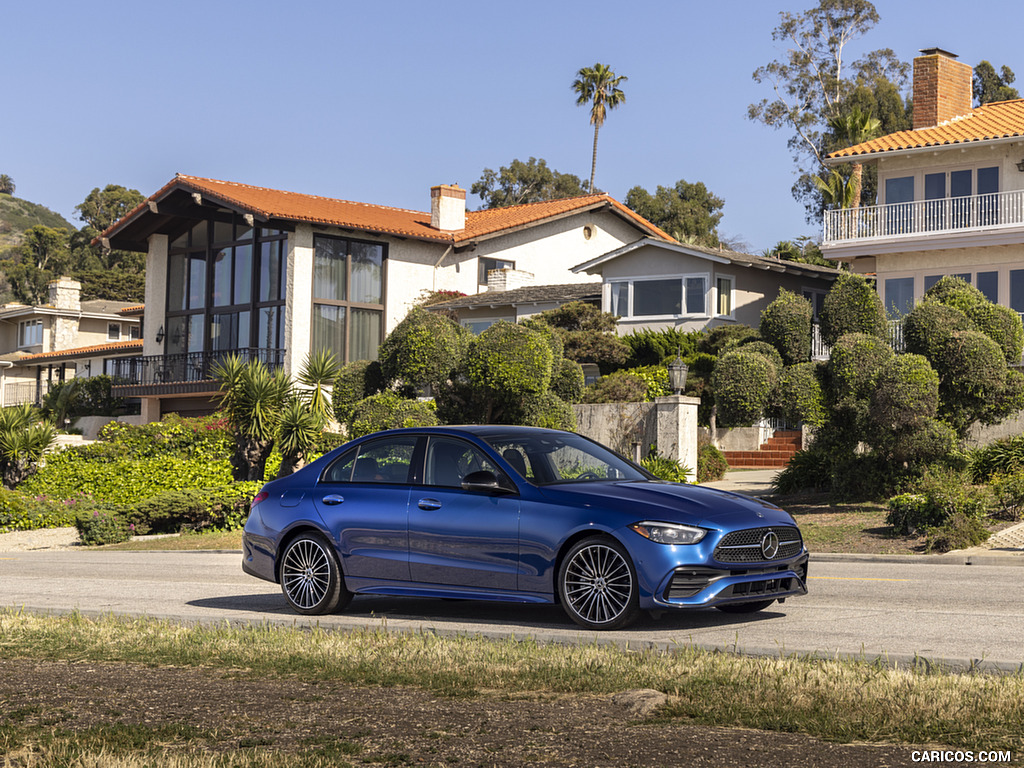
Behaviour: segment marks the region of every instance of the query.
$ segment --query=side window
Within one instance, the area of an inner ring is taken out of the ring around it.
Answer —
[[[428,485],[459,488],[465,476],[472,472],[484,470],[494,473],[499,479],[504,475],[484,453],[474,446],[462,440],[444,437],[432,437],[429,442],[427,450],[424,484]]]
[[[525,443],[515,442],[491,442],[492,446],[521,477],[529,481],[535,481],[537,474],[534,468],[534,461],[527,452]]]
[[[382,483],[391,484],[404,484],[409,482],[411,464],[418,437],[413,436],[376,441],[363,445],[356,451],[347,452],[326,470],[322,478],[323,482]]]

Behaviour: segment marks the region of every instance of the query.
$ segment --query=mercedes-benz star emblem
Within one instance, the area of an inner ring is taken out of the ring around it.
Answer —
[[[778,552],[780,543],[777,535],[772,531],[768,531],[761,540],[761,550],[766,560],[772,560]]]

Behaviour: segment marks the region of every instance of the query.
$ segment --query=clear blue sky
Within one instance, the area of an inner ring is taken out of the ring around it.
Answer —
[[[587,110],[576,106],[570,86],[577,69],[599,61],[628,76],[625,104],[610,114],[600,136],[596,185],[621,200],[634,184],[646,187],[701,181],[726,202],[720,232],[759,253],[779,240],[818,234],[789,193],[795,176],[785,134],[746,120],[746,105],[772,94],[752,81],[752,71],[783,53],[771,37],[780,11],[807,11],[816,1],[735,0],[654,2],[437,0],[357,2],[343,0],[120,2],[8,2],[0,10],[4,55],[0,125],[0,171],[14,178],[18,196],[46,205],[68,218],[92,188],[114,182],[150,195],[179,172],[357,201],[428,210],[430,185],[455,182],[468,189],[484,170],[535,155],[559,171],[589,177],[592,134]],[[906,62],[925,47],[943,47],[973,66],[983,59],[1010,66],[1024,81],[1020,11],[993,0],[876,0],[881,23],[849,49],[851,61],[867,50],[889,46]]]

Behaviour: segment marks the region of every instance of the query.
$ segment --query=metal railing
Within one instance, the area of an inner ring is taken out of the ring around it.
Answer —
[[[910,237],[921,235],[997,229],[1003,227],[1024,226],[1024,191],[1017,190],[1005,192],[970,196],[917,201],[846,209],[825,211],[823,241],[825,245],[868,239]]]
[[[207,381],[212,380],[212,369],[217,362],[237,354],[243,361],[260,360],[272,369],[283,366],[285,349],[274,349],[240,348],[240,349],[122,358],[111,361],[110,375],[120,380],[120,384],[147,385]]]
[[[8,406],[24,404],[42,405],[42,400],[49,392],[52,387],[51,383],[45,379],[39,382],[33,381],[9,381],[4,384],[3,406]]]
[[[831,347],[826,344],[821,335],[821,329],[819,321],[814,321],[812,325],[811,348],[811,361],[826,361],[830,359],[831,353]],[[905,348],[903,322],[901,318],[900,320],[892,320],[888,321],[887,340],[894,351],[901,354]]]

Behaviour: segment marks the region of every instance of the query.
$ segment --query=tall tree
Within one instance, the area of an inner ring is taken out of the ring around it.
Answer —
[[[748,106],[748,118],[777,129],[784,128],[794,131],[788,143],[796,161],[799,177],[793,188],[794,198],[804,201],[810,222],[820,216],[821,198],[810,178],[821,169],[823,157],[836,146],[830,146],[828,120],[841,116],[851,108],[850,98],[858,88],[876,91],[900,90],[908,82],[909,66],[898,60],[890,49],[881,49],[869,52],[851,64],[847,64],[847,47],[874,27],[880,18],[870,0],[820,0],[818,6],[801,14],[781,13],[779,26],[773,31],[772,39],[789,44],[785,56],[757,69],[753,74],[755,82],[771,84],[776,96]],[[891,129],[880,116],[883,131]]]
[[[545,160],[532,157],[525,163],[515,158],[508,166],[501,167],[499,173],[486,167],[480,179],[472,185],[470,192],[477,195],[484,201],[484,207],[490,209],[582,195],[587,193],[582,181],[575,175],[562,173],[548,167]]]
[[[986,60],[982,60],[973,70],[973,96],[978,106],[988,103],[1016,99],[1020,98],[1019,92],[1010,85],[1016,80],[1013,71],[1004,64],[997,73],[993,65]]]
[[[724,200],[709,192],[703,182],[691,183],[680,180],[672,187],[658,186],[654,196],[641,186],[634,186],[626,195],[625,204],[632,210],[647,219],[678,240],[716,248],[720,244],[717,228],[723,214]]]
[[[15,184],[12,178],[6,174],[0,174],[0,193],[5,194],[13,195],[15,191]]]
[[[91,244],[96,237],[146,199],[139,191],[118,185],[109,184],[102,189],[94,188],[80,205],[75,208],[79,219],[85,223],[82,229],[73,235],[71,244],[80,268],[91,270],[118,270],[136,273],[144,270],[144,255],[118,250],[104,251],[100,246]]]
[[[608,110],[616,108],[625,101],[625,95],[619,86],[629,78],[625,76],[618,76],[607,66],[597,62],[593,67],[587,67],[580,69],[571,87],[577,95],[577,106],[590,106],[590,122],[594,127],[594,135],[592,161],[592,167],[589,184],[589,191],[593,193],[596,168],[598,133],[606,118]]]
[[[829,127],[837,140],[846,147],[854,146],[876,137],[879,133],[881,126],[881,122],[869,113],[865,113],[859,107],[855,106],[847,112],[839,114],[829,120]],[[851,177],[850,204],[842,207],[858,208],[861,201],[861,194],[863,170],[863,164],[859,162],[854,162]]]

